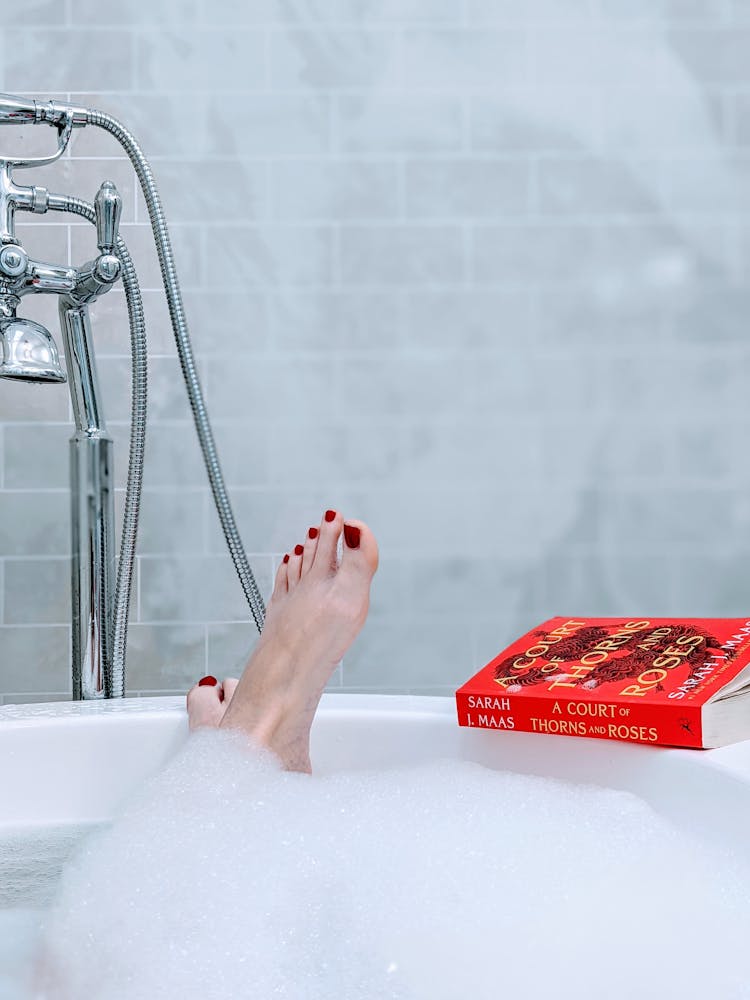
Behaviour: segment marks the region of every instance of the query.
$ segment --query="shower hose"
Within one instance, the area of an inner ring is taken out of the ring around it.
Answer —
[[[116,118],[92,108],[88,113],[88,123],[109,131],[124,148],[136,172],[147,206],[155,242],[177,350],[205,466],[218,516],[234,566],[258,631],[263,630],[265,607],[239,534],[224,480],[195,364],[167,227],[158,192],[148,162],[134,137]],[[117,254],[120,260],[129,318],[132,360],[132,397],[129,457],[123,526],[114,603],[111,677],[104,679],[108,697],[122,697],[124,693],[125,661],[131,585],[140,506],[146,425],[147,375],[146,331],[140,289],[131,257],[123,240],[118,237]],[[56,195],[52,208],[80,215],[94,223],[95,217],[93,206],[77,198]]]

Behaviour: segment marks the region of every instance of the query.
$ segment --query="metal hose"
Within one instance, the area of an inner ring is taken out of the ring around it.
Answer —
[[[175,339],[183,375],[214,500],[229,551],[258,630],[262,630],[265,617],[264,603],[251,569],[238,531],[223,477],[194,360],[166,222],[157,189],[148,163],[135,138],[117,119],[101,111],[91,109],[87,111],[88,123],[103,128],[112,134],[125,150],[135,170],[145,198],[156,246]]]
[[[107,697],[115,698],[124,697],[127,636],[132,580],[141,498],[147,415],[147,350],[146,331],[141,292],[133,262],[123,238],[117,237],[116,253],[121,263],[121,272],[128,310],[131,345],[131,424],[124,515],[116,584],[112,628],[112,666],[106,665],[105,692]],[[95,225],[96,220],[94,207],[85,201],[66,195],[55,195],[50,200],[49,209],[80,215]]]

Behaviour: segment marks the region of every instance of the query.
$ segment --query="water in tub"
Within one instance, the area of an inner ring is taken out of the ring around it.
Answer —
[[[476,764],[448,761],[393,771],[311,776],[281,772],[273,758],[221,733],[199,733],[110,828],[90,835],[64,873],[32,953],[23,956],[18,931],[33,928],[38,911],[26,908],[12,948],[19,971],[15,993],[6,976],[6,997],[21,996],[20,964],[48,981],[31,996],[96,1000],[205,1000],[235,998],[325,1000],[495,1000],[499,998],[710,998],[716,1000],[750,999],[750,970],[745,959],[750,910],[748,858],[719,853],[673,827],[632,794],[490,771]],[[25,868],[35,870],[33,905],[46,898],[35,845]],[[71,837],[56,846],[57,862],[70,850]]]

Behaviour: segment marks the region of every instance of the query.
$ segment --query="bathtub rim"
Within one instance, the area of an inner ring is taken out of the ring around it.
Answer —
[[[41,728],[56,723],[98,723],[106,717],[124,719],[131,716],[159,717],[177,724],[186,718],[185,695],[158,695],[151,696],[76,702],[72,701],[21,703],[0,706],[0,731]],[[564,747],[570,744],[605,745],[618,754],[650,754],[663,763],[671,759],[704,768],[715,768],[731,774],[750,785],[750,740],[710,750],[665,747],[589,738],[537,734],[492,732],[493,737],[512,740],[531,736],[543,748],[549,743],[551,752],[555,743]],[[353,713],[358,717],[374,719],[389,715],[408,716],[453,721],[456,732],[477,732],[457,726],[455,696],[325,691],[322,697],[316,718],[329,718],[338,714]]]

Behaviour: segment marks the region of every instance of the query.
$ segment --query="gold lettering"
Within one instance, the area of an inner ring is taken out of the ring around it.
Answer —
[[[632,726],[610,724],[608,727],[608,733],[611,738],[623,740],[650,742],[656,742],[657,738],[657,731],[654,727],[650,727],[631,725]]]
[[[638,683],[642,685],[655,686],[662,682],[667,676],[667,671],[663,669],[657,669],[651,668],[639,674]]]
[[[608,651],[598,649],[596,646],[594,650],[585,654],[581,658],[581,663],[594,665],[607,659],[609,655]]]
[[[614,717],[615,706],[596,702],[568,702],[567,709],[569,714],[578,715],[589,715],[595,717]]]
[[[548,691],[558,687],[572,688],[576,687],[576,684],[568,679],[567,675],[563,675],[562,677],[556,677],[549,686]]]
[[[627,687],[620,692],[621,695],[634,696],[642,696],[648,693],[649,688],[641,688],[638,684],[634,684]]]
[[[540,643],[532,647],[527,650],[525,654],[527,656],[534,658],[534,659],[545,654],[549,650],[549,645],[544,643]]]

